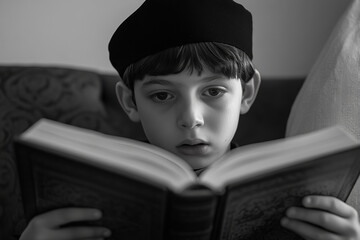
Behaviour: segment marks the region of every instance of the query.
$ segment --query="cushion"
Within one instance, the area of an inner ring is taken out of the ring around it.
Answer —
[[[356,137],[360,140],[360,23],[360,0],[353,0],[335,27],[311,71],[305,81],[292,107],[287,124],[286,137],[309,132],[334,125],[341,125],[346,128]],[[350,205],[359,205],[357,208],[360,209],[360,205],[356,199],[360,199],[359,191],[358,190],[353,192],[349,199]],[[359,187],[354,188],[359,189]]]
[[[344,126],[360,139],[360,23],[360,0],[354,0],[336,26],[307,78],[294,103],[288,121],[286,135],[290,136],[308,132],[336,124],[340,124]]]
[[[25,225],[23,216],[19,185],[17,179],[17,172],[12,143],[14,138],[30,126],[40,118],[47,118],[86,128],[94,129],[104,132],[110,131],[109,127],[106,123],[106,116],[104,107],[101,100],[101,91],[102,87],[101,82],[97,75],[91,72],[86,71],[57,68],[25,67],[0,67],[0,227],[0,238],[9,239],[9,236],[15,236],[19,234]]]

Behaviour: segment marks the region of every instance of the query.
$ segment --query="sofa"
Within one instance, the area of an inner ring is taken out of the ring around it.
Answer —
[[[0,68],[0,240],[16,240],[26,225],[23,215],[22,203],[13,148],[13,139],[42,117],[110,134],[132,138],[141,140],[145,138],[140,125],[130,121],[123,112],[117,101],[115,90],[115,85],[119,78],[116,74],[107,74],[88,69],[81,69],[72,67],[3,65]],[[248,113],[240,118],[240,126],[236,134],[234,141],[241,145],[275,139],[284,138],[287,119],[293,102],[304,81],[305,77],[289,79],[263,79],[256,102]]]

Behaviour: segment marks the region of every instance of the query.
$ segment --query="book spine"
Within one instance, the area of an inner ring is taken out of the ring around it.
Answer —
[[[337,197],[340,199],[348,201],[349,200],[355,200],[353,199],[348,199],[351,198],[349,197],[354,198],[353,191],[358,191],[359,185],[359,181],[357,181],[359,177],[360,161],[355,157],[358,157],[354,154],[353,158],[356,158],[353,161],[352,167],[350,168],[343,185]],[[350,159],[351,157],[351,151],[348,151],[349,157]],[[357,150],[358,154],[359,157],[360,155],[360,150]],[[353,203],[359,202],[358,201],[358,200],[353,201]],[[359,210],[359,206],[355,206],[358,207],[355,209]]]
[[[214,225],[216,209],[218,200],[218,196],[208,188],[202,186],[196,185],[179,194],[173,193],[170,194],[168,209],[166,233],[165,239],[178,240],[207,240],[211,239]]]
[[[17,138],[14,142],[15,156],[18,174],[20,185],[21,195],[24,211],[25,216],[25,220],[28,222],[34,217],[36,201],[34,195],[31,193],[35,192],[35,187],[33,183],[33,176],[29,173],[28,169],[32,168],[31,162],[26,159],[30,154],[30,153],[27,147],[19,143]]]

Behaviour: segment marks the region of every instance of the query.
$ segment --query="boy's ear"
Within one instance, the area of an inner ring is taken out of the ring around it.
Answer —
[[[255,73],[252,79],[243,85],[244,89],[243,90],[243,94],[241,108],[241,114],[245,114],[249,110],[256,98],[260,85],[261,81],[261,77],[259,71],[255,69]]]
[[[140,120],[139,114],[135,102],[134,104],[133,92],[122,82],[124,81],[118,81],[116,85],[116,92],[118,100],[121,106],[130,119],[135,122],[139,122]]]

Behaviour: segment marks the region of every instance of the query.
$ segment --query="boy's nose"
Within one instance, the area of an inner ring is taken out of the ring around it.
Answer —
[[[192,128],[200,127],[204,125],[204,120],[203,115],[201,109],[201,107],[190,103],[191,104],[186,104],[187,106],[183,108],[182,109],[179,116],[178,121],[178,126],[181,128],[194,129]]]
[[[198,127],[200,127],[204,125],[204,123],[203,119],[197,118],[193,118],[195,119],[189,119],[185,120],[185,119],[179,121],[178,125],[182,128],[191,129]]]

